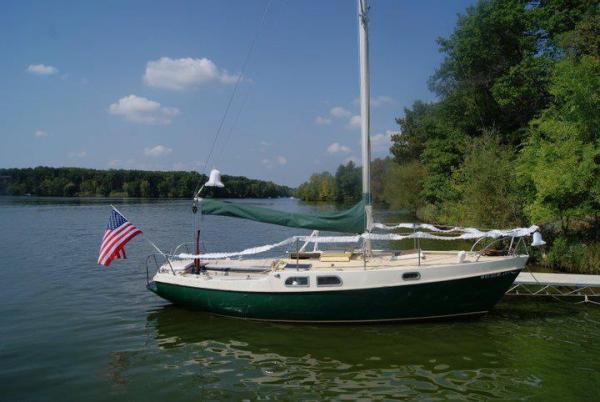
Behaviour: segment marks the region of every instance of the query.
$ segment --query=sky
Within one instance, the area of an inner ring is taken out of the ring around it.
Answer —
[[[8,1],[0,3],[0,167],[65,166],[165,170],[193,170],[204,172],[217,167],[223,174],[240,175],[296,186],[315,172],[334,171],[341,162],[360,160],[360,127],[356,3],[352,0],[301,1],[297,0],[108,1]],[[458,17],[475,0],[371,0],[369,19],[371,98],[371,133],[374,158],[389,154],[390,135],[400,130],[394,119],[416,100],[434,101],[436,96],[427,89],[427,81],[443,58],[435,39],[450,35]],[[231,105],[209,160],[208,155],[230,99]],[[256,41],[242,74],[243,65],[255,37]],[[240,76],[236,97],[231,97]]]

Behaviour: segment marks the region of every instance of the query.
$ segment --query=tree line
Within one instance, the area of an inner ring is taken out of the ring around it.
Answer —
[[[66,168],[36,167],[34,168],[24,168],[0,169],[0,194],[14,195],[61,196],[69,197],[80,196],[169,198],[191,197],[199,184],[206,182],[207,176],[196,172],[174,171],[111,170],[101,170],[81,168]],[[240,176],[223,175],[222,180],[225,185],[223,189],[210,188],[205,192],[207,196],[227,198],[250,198],[287,197],[292,194],[292,189],[269,181],[255,180]]]
[[[360,199],[361,195],[361,168],[357,166],[351,161],[344,165],[340,165],[334,175],[328,172],[316,173],[311,176],[308,181],[300,185],[296,191],[296,196],[301,199],[307,201],[314,201],[337,202],[343,203],[354,202]]]
[[[593,0],[481,0],[459,17],[455,29],[449,37],[437,40],[444,59],[429,81],[429,88],[438,95],[435,102],[417,101],[396,119],[401,134],[394,135],[390,158],[378,161],[380,181],[375,178],[373,185],[381,186],[375,194],[380,201],[393,207],[410,209],[423,220],[452,225],[474,225],[482,227],[507,227],[532,223],[541,224],[551,245],[541,259],[546,265],[567,270],[600,273],[600,6]]]

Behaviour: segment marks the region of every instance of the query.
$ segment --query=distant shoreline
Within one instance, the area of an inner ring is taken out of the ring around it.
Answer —
[[[22,168],[0,169],[0,194],[6,195],[23,196],[32,195],[44,197],[49,196],[76,197],[99,197],[164,199],[186,198],[194,194],[200,184],[207,181],[207,176],[197,172],[169,171],[117,170],[102,170],[82,168],[56,168],[40,166],[33,168]],[[206,188],[202,195],[207,197],[224,198],[263,198],[288,197],[294,195],[295,190],[290,187],[276,184],[270,181],[252,179],[242,176],[222,175],[224,188]]]
[[[142,200],[188,200],[193,198],[193,196],[185,197],[133,197],[125,195],[121,196],[113,195],[114,196],[91,195],[58,196],[50,195],[46,195],[26,194],[22,195],[0,194],[0,197],[22,198],[63,199],[91,199],[110,200],[112,199],[117,200],[121,199]],[[237,200],[244,199],[258,199],[262,200],[275,199],[291,199],[303,201],[291,196],[267,197],[248,197],[242,198],[222,196],[208,196],[202,198],[229,199],[233,199]],[[319,204],[329,204],[336,205],[336,203],[327,202],[323,202]],[[315,204],[314,202],[306,201],[306,203]]]

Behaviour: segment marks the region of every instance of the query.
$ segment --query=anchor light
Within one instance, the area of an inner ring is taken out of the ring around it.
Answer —
[[[204,187],[217,187],[222,188],[225,186],[224,185],[221,180],[221,174],[219,170],[215,169],[212,169],[210,173],[209,180],[205,183]]]
[[[542,237],[541,233],[537,232],[534,232],[533,235],[533,240],[531,245],[534,247],[545,245],[546,243],[542,238]]]

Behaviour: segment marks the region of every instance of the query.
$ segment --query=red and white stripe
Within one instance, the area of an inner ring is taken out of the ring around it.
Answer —
[[[127,258],[124,247],[117,252],[113,258],[114,259],[125,259]],[[104,241],[106,238],[112,231],[107,229],[104,234],[102,242],[104,243]]]
[[[137,235],[143,232],[130,223],[126,222],[114,230],[106,230],[102,242],[99,254],[98,264],[109,266],[112,260],[116,258],[126,258],[125,250],[123,248],[127,242]]]

